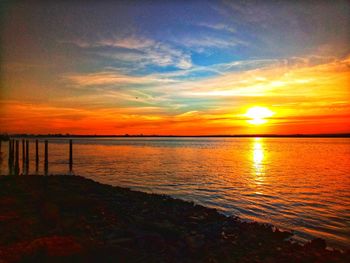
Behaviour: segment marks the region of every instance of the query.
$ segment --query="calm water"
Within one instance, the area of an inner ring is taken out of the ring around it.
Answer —
[[[206,206],[215,208],[228,215],[237,215],[246,220],[254,220],[273,224],[281,228],[295,231],[296,238],[301,241],[316,237],[325,238],[330,246],[346,249],[350,244],[350,139],[304,138],[129,138],[103,139],[82,139],[74,141],[74,173],[108,184],[128,187],[142,191],[169,194],[175,197],[193,201]],[[68,173],[68,147],[67,140],[53,140],[49,146],[49,173],[54,174]],[[3,143],[3,159],[1,167],[1,174],[8,173],[6,155],[8,145]],[[34,144],[31,144],[30,154],[34,158]],[[35,173],[32,159],[29,168]],[[41,160],[44,146],[40,145]],[[42,161],[39,172],[43,170]]]

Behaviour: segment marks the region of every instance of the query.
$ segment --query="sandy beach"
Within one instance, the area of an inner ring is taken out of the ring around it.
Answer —
[[[327,249],[324,241],[317,238],[304,246],[288,241],[292,233],[280,231],[273,227],[256,223],[242,222],[239,218],[227,217],[214,210],[162,195],[148,194],[127,189],[105,185],[77,176],[1,176],[0,184],[0,262],[205,262],[348,262],[350,254]]]

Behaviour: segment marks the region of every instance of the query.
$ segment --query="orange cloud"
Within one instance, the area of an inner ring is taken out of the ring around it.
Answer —
[[[87,134],[170,134],[187,135],[206,134],[307,133],[331,133],[350,132],[350,98],[349,94],[350,58],[340,60],[330,60],[326,63],[315,65],[305,60],[289,66],[280,62],[267,67],[243,72],[228,73],[219,76],[197,81],[172,81],[161,83],[161,79],[170,76],[152,75],[141,77],[134,77],[121,74],[107,72],[83,75],[71,75],[67,78],[79,87],[116,83],[122,83],[130,85],[149,83],[149,87],[145,89],[132,88],[124,90],[102,89],[93,90],[89,93],[81,93],[68,97],[55,97],[45,103],[38,103],[28,90],[23,90],[27,98],[22,101],[7,99],[2,99],[0,105],[1,132],[20,133],[64,133]],[[260,126],[248,124],[246,115],[247,109],[254,106],[266,107],[276,114],[268,118],[266,123]]]

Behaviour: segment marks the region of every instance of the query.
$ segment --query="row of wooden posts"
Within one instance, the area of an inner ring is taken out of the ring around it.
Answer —
[[[19,167],[20,166],[19,161],[20,151],[19,147],[20,143],[20,140],[14,139],[9,139],[8,144],[8,160],[9,174],[14,175],[18,175],[20,170]],[[30,155],[29,153],[30,141],[26,139],[22,139],[22,174],[29,175],[29,165]],[[44,174],[47,175],[49,166],[48,157],[48,140],[44,140]],[[37,174],[39,171],[39,142],[37,138],[35,141],[35,170]],[[73,167],[73,143],[71,139],[69,141],[69,172],[72,173]],[[0,141],[0,153],[1,151],[1,139]]]

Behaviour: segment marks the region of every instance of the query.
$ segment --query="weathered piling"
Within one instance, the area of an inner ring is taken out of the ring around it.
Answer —
[[[35,143],[36,155],[36,159],[35,157],[36,163],[36,172],[38,172],[39,168],[39,154],[38,139],[36,139]]]
[[[69,169],[70,173],[72,173],[73,161],[73,143],[71,138],[69,141]]]
[[[28,176],[29,172],[29,158],[30,160],[29,151],[29,140],[26,140],[26,173]]]
[[[15,160],[15,141],[13,138],[12,143],[12,160],[14,166]]]
[[[11,152],[12,156],[11,157],[13,163],[14,163],[14,159],[15,155],[14,150],[15,152],[15,140],[13,140],[15,139],[11,140],[11,149],[12,147]]]
[[[10,149],[11,147],[10,152],[11,156],[10,156],[12,164],[14,165],[14,158],[15,156],[14,151],[15,149],[14,144],[14,140],[10,140],[11,144],[10,142]]]
[[[17,176],[19,173],[19,142],[20,141],[16,140],[15,157],[15,171],[14,171]]]
[[[12,141],[11,138],[8,142],[8,162],[9,174],[12,175],[13,173],[13,169],[12,154]]]
[[[14,167],[15,161],[15,142],[16,142],[13,138],[12,143],[12,161]]]
[[[11,142],[9,139],[8,144],[8,164],[9,174],[11,174]]]
[[[2,152],[2,147],[1,143],[2,145],[1,137],[0,135],[0,175],[2,175],[2,163],[3,159]]]
[[[9,141],[9,162],[12,162],[12,152],[13,148],[12,147],[12,143],[13,143],[11,139]]]
[[[45,140],[45,144],[44,159],[44,174],[47,175],[48,173],[48,142],[49,141]]]
[[[26,140],[22,139],[22,172],[24,175],[25,171],[25,158],[26,160],[25,153],[25,141]]]
[[[11,160],[11,140],[9,140],[8,143],[8,163],[10,166]]]
[[[15,148],[15,141],[12,139],[10,139],[9,142],[9,154],[8,158],[9,164],[9,174],[12,175],[15,173],[15,169],[14,165],[15,159],[14,161],[15,157],[15,152],[14,154]]]

